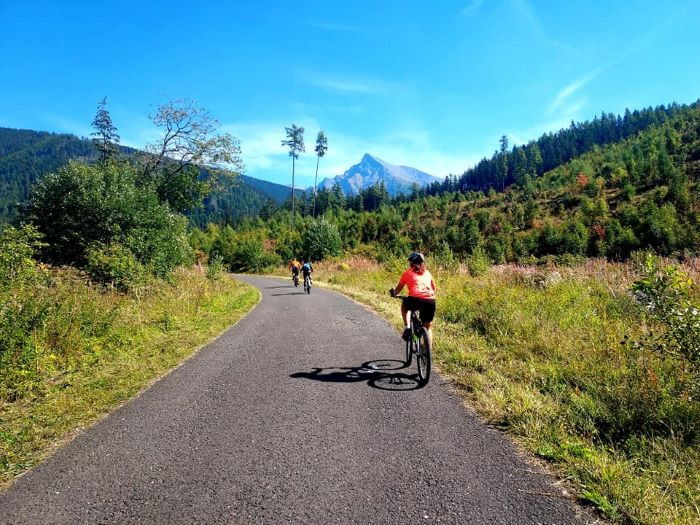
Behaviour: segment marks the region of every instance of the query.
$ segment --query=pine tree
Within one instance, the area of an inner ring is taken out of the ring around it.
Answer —
[[[499,139],[500,147],[500,155],[499,172],[499,176],[501,184],[501,191],[504,191],[507,177],[508,175],[508,151],[507,153],[508,145],[508,138],[505,134]]]
[[[318,132],[316,144],[315,151],[317,155],[317,162],[315,178],[314,183],[313,210],[312,215],[315,219],[316,213],[316,204],[317,184],[318,170],[320,158],[324,156],[328,148],[327,143],[327,138],[323,130]]]
[[[292,227],[294,226],[295,212],[295,161],[298,157],[300,153],[305,152],[305,148],[303,139],[304,129],[303,127],[299,127],[294,124],[290,127],[285,127],[287,139],[282,141],[282,145],[289,147],[289,155],[292,156],[293,161],[292,180],[292,191],[291,195],[292,199],[292,212],[291,221]]]
[[[97,112],[92,123],[95,132],[91,133],[92,141],[99,152],[99,162],[104,163],[115,156],[118,152],[118,145],[120,138],[117,132],[117,128],[113,125],[110,114],[106,108],[107,100],[105,96],[98,105]]]

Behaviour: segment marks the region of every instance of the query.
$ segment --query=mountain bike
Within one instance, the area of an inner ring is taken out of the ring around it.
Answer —
[[[310,275],[305,275],[304,278],[304,291],[306,291],[309,295],[311,292],[312,281]]]
[[[298,287],[299,282],[299,278],[298,273],[293,273],[292,277],[294,284],[295,287]]]
[[[417,311],[410,310],[410,334],[409,338],[406,342],[405,356],[406,366],[410,366],[413,355],[415,355],[418,375],[418,380],[420,384],[425,385],[429,381],[431,369],[431,344],[430,340]],[[405,300],[407,296],[392,295],[393,288],[389,294],[401,300]]]

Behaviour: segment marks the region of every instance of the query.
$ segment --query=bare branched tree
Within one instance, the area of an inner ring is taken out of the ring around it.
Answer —
[[[159,141],[147,146],[143,167],[144,175],[148,177],[158,172],[167,177],[176,175],[188,167],[195,166],[213,173],[217,172],[232,175],[241,174],[244,170],[239,141],[227,133],[218,133],[220,124],[207,111],[190,100],[184,99],[169,102],[159,107],[155,115],[149,115],[155,125],[164,130],[164,135]]]
[[[169,102],[159,107],[156,113],[150,116],[153,123],[164,131],[162,138],[155,143],[147,145],[141,159],[141,171],[144,183],[154,184],[161,199],[166,202],[174,209],[182,212],[200,205],[204,197],[213,191],[220,190],[225,186],[226,181],[231,181],[245,170],[241,156],[240,142],[229,134],[219,132],[220,123],[212,117],[207,111],[190,100],[184,99]]]

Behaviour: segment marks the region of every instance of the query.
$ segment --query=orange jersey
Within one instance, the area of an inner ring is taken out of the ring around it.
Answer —
[[[408,295],[414,297],[426,299],[434,299],[436,289],[434,281],[430,272],[426,270],[420,274],[412,269],[403,272],[398,285],[405,285],[408,289]]]

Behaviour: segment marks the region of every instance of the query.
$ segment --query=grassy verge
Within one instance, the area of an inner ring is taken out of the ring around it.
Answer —
[[[69,272],[61,272],[44,290],[35,310],[43,312],[25,344],[13,350],[16,355],[11,367],[6,361],[0,381],[0,488],[6,488],[15,477],[35,465],[81,428],[93,423],[186,359],[249,311],[259,299],[258,290],[228,278],[209,279],[200,273],[184,270],[175,274],[173,283],[161,283],[140,296],[120,294],[89,286],[79,277]],[[26,311],[29,302],[26,298],[22,305]]]
[[[631,277],[629,266],[590,264],[577,268],[545,271],[519,268],[495,268],[476,278],[454,272],[434,271],[439,290],[435,335],[435,365],[490,423],[506,428],[528,451],[551,462],[554,469],[576,487],[579,498],[594,505],[615,523],[668,523],[687,524],[700,522],[700,456],[697,403],[672,390],[683,370],[678,361],[621,343],[627,337],[636,341],[648,327],[643,323],[640,307],[628,292]],[[366,304],[400,328],[398,306],[386,294],[403,270],[402,264],[378,265],[358,259],[347,262],[315,264],[315,280]]]

